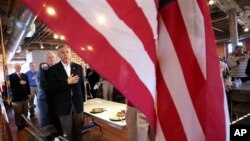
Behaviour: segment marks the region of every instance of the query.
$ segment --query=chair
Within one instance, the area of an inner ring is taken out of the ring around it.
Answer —
[[[233,118],[233,114],[235,114],[237,119],[239,116],[240,115],[244,115],[250,113],[250,92],[244,92],[239,91],[237,92],[233,92],[230,94],[230,98],[231,104],[230,103],[231,109],[231,121]]]
[[[55,136],[54,136],[57,131],[55,127],[53,125],[49,125],[42,128],[37,128],[26,116],[22,115],[22,118],[27,122],[25,123],[29,126],[24,128],[26,129],[24,130],[27,130],[32,136],[29,137],[29,141],[53,141]]]

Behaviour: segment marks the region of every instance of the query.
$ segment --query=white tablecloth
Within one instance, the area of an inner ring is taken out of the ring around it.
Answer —
[[[106,100],[97,98],[93,99],[91,99],[86,101],[84,104],[84,113],[85,113],[93,117],[93,118],[97,118],[97,119],[101,120],[111,126],[120,129],[125,129],[126,127],[126,121],[124,120],[115,121],[111,121],[110,118],[116,115],[116,113],[121,111],[122,110],[126,110],[126,104],[119,103]],[[104,108],[104,112],[100,113],[91,113],[91,112],[93,108]]]

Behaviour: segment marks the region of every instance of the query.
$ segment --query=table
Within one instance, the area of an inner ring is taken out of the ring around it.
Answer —
[[[122,110],[126,110],[126,106],[128,105],[120,103],[106,100],[98,98],[94,98],[96,99],[91,99],[87,100],[84,104],[84,113],[92,117],[100,120],[104,122],[109,125],[118,129],[126,129],[126,122],[125,120],[115,121],[111,121],[109,118],[116,115],[116,113],[121,111]],[[104,108],[104,112],[100,113],[91,113],[91,112],[93,108]]]
[[[232,90],[237,91],[250,91],[250,81],[245,81],[247,82],[244,82],[238,87],[233,86],[232,89]]]

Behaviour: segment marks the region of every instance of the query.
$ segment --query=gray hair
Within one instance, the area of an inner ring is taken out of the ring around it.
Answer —
[[[69,46],[65,45],[66,46],[59,47],[57,51],[58,55],[59,53],[62,48],[66,48],[70,50],[71,53],[71,48]]]
[[[54,55],[52,56],[56,57],[56,54],[54,52],[50,51],[48,53],[47,52],[45,56],[46,58],[50,55]]]
[[[15,63],[14,66],[14,68],[18,66],[22,67],[21,66],[21,64],[19,63]]]

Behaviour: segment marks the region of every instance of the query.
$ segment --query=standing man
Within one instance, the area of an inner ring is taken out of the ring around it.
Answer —
[[[29,100],[29,106],[30,118],[34,118],[35,116],[35,110],[34,110],[36,106],[35,107],[34,100],[35,95],[37,95],[38,89],[37,90],[36,78],[38,74],[38,72],[36,70],[36,66],[34,62],[30,62],[30,65],[29,63],[30,70],[26,72],[26,74],[28,78],[30,89],[31,94]]]
[[[249,55],[244,53],[243,52],[243,46],[237,45],[235,48],[235,50],[232,55],[228,56],[228,64],[231,69],[231,74],[233,82],[236,78],[241,79],[242,82],[250,80],[250,76],[249,78],[245,73],[247,67],[247,63],[249,58]]]
[[[63,135],[70,141],[82,141],[81,129],[83,121],[83,95],[84,91],[83,74],[83,70],[81,66],[75,63],[70,62],[71,56],[71,50],[67,47],[63,47],[58,50],[58,55],[61,60],[60,62],[49,68],[47,80],[48,80],[48,87],[51,92],[50,94],[53,96],[56,112],[59,117],[60,121],[63,131]]]
[[[86,76],[87,74],[86,78],[87,78],[89,83],[91,96],[92,98],[96,98],[97,96],[99,87],[100,75],[91,68],[88,68],[86,71]]]
[[[25,126],[25,121],[22,117],[22,113],[23,114],[27,117],[28,113],[28,96],[30,95],[30,91],[29,82],[26,74],[20,72],[21,68],[21,65],[19,64],[15,64],[14,66],[15,72],[9,75],[10,84],[12,100],[12,104],[14,111],[15,121],[16,127],[17,125],[18,130],[22,130]]]
[[[103,83],[102,88],[103,86],[103,99],[104,99],[108,100],[113,101],[113,86],[110,82],[105,79],[103,79]]]
[[[45,58],[46,62],[44,62],[40,63],[39,68],[39,72],[36,80],[38,88],[37,101],[39,112],[39,116],[40,126],[42,127],[46,126],[50,124],[53,124],[57,129],[58,131],[60,128],[61,127],[56,125],[59,125],[52,119],[56,119],[54,115],[54,109],[53,111],[54,106],[48,105],[54,101],[50,99],[47,89],[47,86],[46,75],[49,67],[54,65],[56,62],[56,54],[53,52],[49,51],[46,55]],[[50,108],[51,110],[48,109]]]

